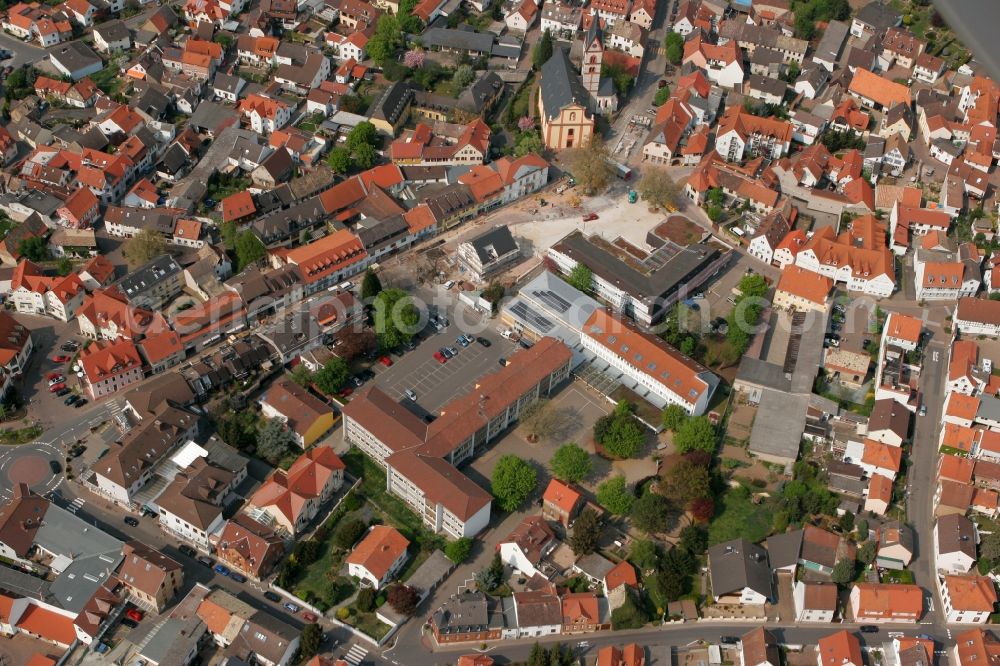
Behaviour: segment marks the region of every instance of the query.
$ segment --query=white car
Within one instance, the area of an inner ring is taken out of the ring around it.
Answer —
[[[447,280],[449,281],[445,282],[443,286],[445,290],[449,290],[453,288],[455,284],[456,283],[452,280]]]

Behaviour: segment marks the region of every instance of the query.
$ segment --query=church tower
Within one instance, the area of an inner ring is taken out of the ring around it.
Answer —
[[[604,49],[602,40],[603,36],[599,24],[600,18],[595,14],[592,19],[590,28],[584,38],[583,57],[581,67],[582,82],[590,97],[592,107],[595,111],[599,107],[598,97],[600,92],[601,76],[601,70]]]

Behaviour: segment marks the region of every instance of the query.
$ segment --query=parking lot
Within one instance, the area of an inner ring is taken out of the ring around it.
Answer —
[[[501,337],[495,320],[484,321],[477,326],[462,325],[459,320],[472,321],[472,316],[459,317],[449,314],[450,324],[442,331],[435,331],[423,340],[417,342],[417,348],[395,359],[393,365],[387,368],[378,364],[372,367],[376,374],[375,383],[397,400],[406,401],[405,392],[409,389],[416,394],[418,407],[428,413],[434,413],[456,396],[473,390],[478,379],[483,375],[500,369],[499,358],[510,356],[520,346]],[[474,337],[483,337],[491,343],[488,348],[475,341],[462,348],[455,340],[466,331]],[[443,364],[434,358],[434,353],[443,347],[453,347],[458,353]]]
[[[79,395],[83,395],[80,385],[80,381],[71,370],[68,362],[56,363],[51,359],[58,355],[74,356],[74,353],[60,350],[61,345],[70,339],[82,344],[82,339],[78,334],[78,329],[75,323],[65,323],[50,318],[28,315],[17,315],[17,320],[28,328],[31,332],[34,349],[26,371],[16,386],[28,410],[28,415],[31,420],[36,420],[45,425],[51,425],[75,411],[73,407],[62,404],[66,396],[60,397],[49,391],[49,375],[57,372],[65,377],[65,386]]]

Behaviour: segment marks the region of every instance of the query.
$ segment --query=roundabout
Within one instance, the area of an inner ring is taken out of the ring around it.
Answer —
[[[36,494],[45,495],[58,487],[63,479],[64,456],[58,448],[45,442],[31,442],[26,444],[4,447],[0,451],[0,499],[9,501],[13,496],[13,489],[20,483],[24,483]],[[58,463],[59,472],[54,471],[52,462]]]

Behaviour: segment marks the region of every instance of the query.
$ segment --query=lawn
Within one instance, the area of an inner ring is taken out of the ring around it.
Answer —
[[[356,448],[352,449],[342,457],[349,474],[363,480],[359,488],[363,496],[373,503],[403,535],[422,550],[429,552],[444,546],[444,538],[433,533],[425,527],[419,517],[400,499],[389,494],[386,489],[386,475],[381,467]]]
[[[344,621],[378,641],[382,639],[387,634],[391,627],[378,619],[374,613],[360,613],[355,608],[352,614]]]
[[[914,584],[914,576],[912,572],[908,570],[895,570],[887,569],[881,574],[882,582],[908,584]]]
[[[114,98],[118,95],[124,83],[124,80],[119,73],[118,69],[113,63],[109,63],[106,67],[89,76],[96,86],[110,97]]]
[[[716,514],[709,526],[709,543],[713,545],[741,537],[745,538],[752,543],[759,542],[771,533],[773,522],[773,516],[771,508],[765,500],[758,504],[753,503],[749,489],[744,486],[728,488],[724,495],[717,501]]]
[[[305,118],[299,123],[298,128],[305,132],[314,133],[318,131],[324,119],[324,115],[321,113],[316,113]]]

